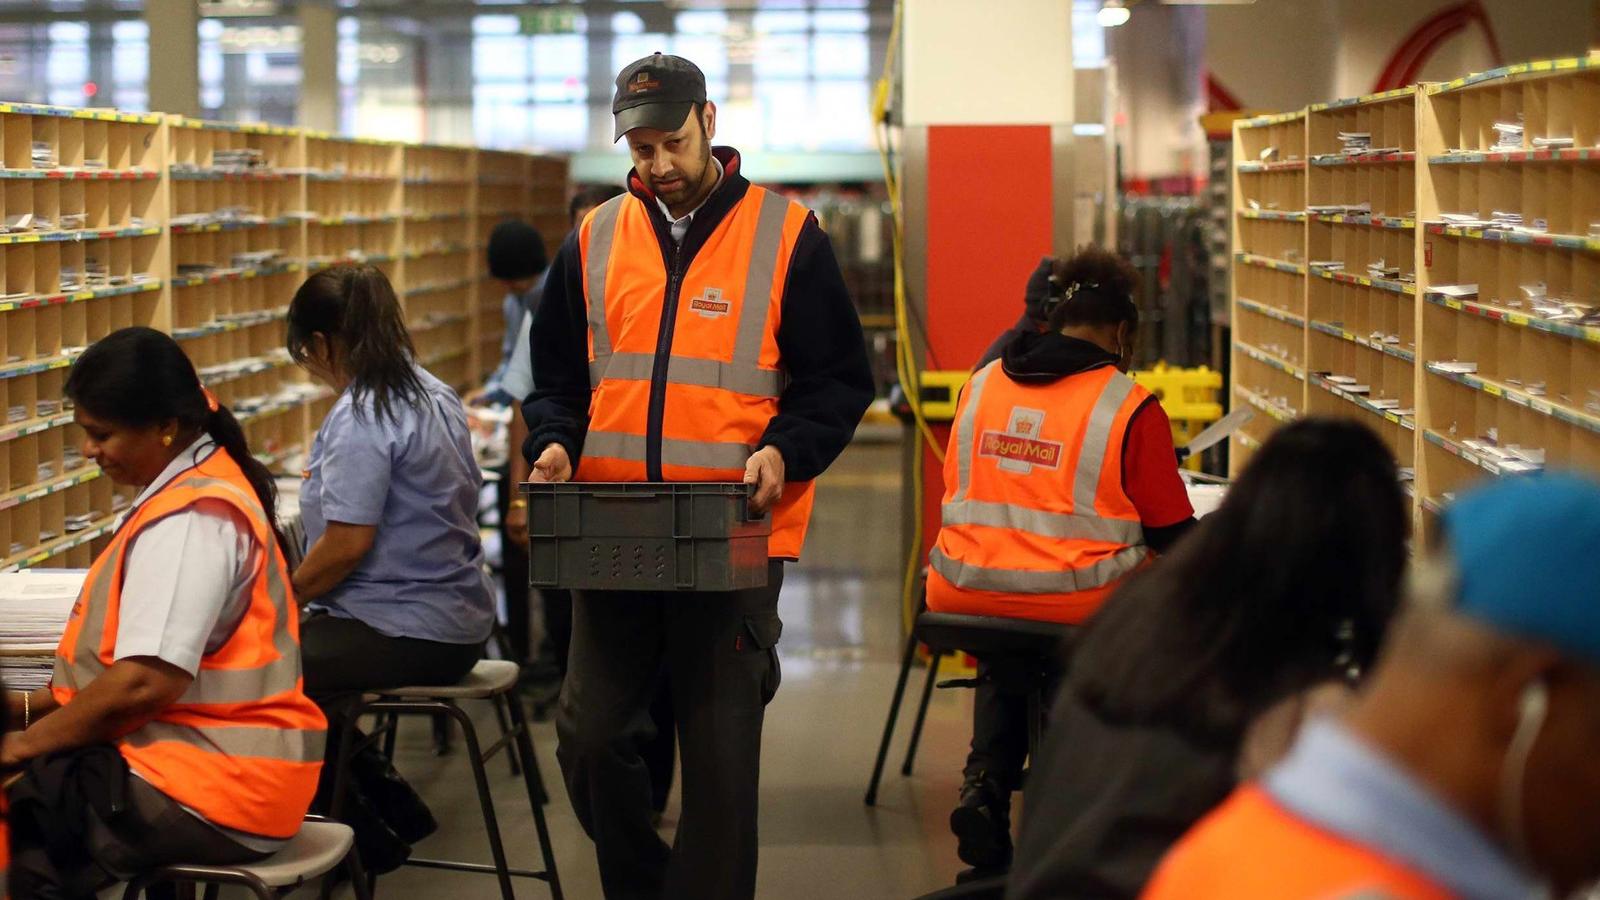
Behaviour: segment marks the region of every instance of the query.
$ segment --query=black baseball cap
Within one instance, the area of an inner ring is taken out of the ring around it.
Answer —
[[[628,132],[641,127],[670,132],[682,127],[694,104],[707,102],[705,78],[701,70],[693,63],[679,56],[658,53],[627,65],[618,76],[612,109],[615,122],[614,141],[619,140]]]

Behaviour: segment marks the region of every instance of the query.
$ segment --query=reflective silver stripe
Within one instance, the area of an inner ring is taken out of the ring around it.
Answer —
[[[969,380],[966,401],[956,424],[957,444],[957,484],[951,502],[965,501],[971,483],[973,460],[976,444],[974,431],[976,414],[980,404],[984,385],[1000,362],[996,361],[980,370]]]
[[[1043,571],[982,567],[951,559],[936,546],[929,554],[930,567],[959,589],[1026,594],[1062,594],[1101,588],[1133,571],[1146,556],[1146,548],[1142,545],[1129,547],[1086,568]]]
[[[162,721],[152,721],[128,734],[122,741],[133,747],[147,747],[160,742],[184,743],[206,752],[217,752],[229,756],[277,760],[298,763],[321,762],[324,755],[325,731],[258,726],[197,727]]]
[[[184,704],[223,704],[255,701],[293,690],[301,675],[300,649],[289,631],[289,617],[292,613],[289,596],[280,566],[282,556],[270,534],[266,539],[264,566],[267,583],[267,591],[274,613],[273,645],[277,658],[260,667],[232,669],[202,669],[177,702]],[[265,521],[266,515],[255,496],[222,479],[200,477],[189,479],[186,485],[197,488],[216,488],[230,494],[259,521]]]
[[[705,442],[663,438],[661,442],[662,465],[668,465],[720,469],[743,469],[753,450],[750,446],[740,443]],[[585,439],[583,450],[585,457],[602,457],[644,463],[646,456],[646,438],[642,435],[613,432],[589,431]]]
[[[730,363],[675,355],[669,359],[667,382],[717,388],[748,395],[775,398],[780,396],[786,379],[781,371],[760,368],[760,356],[767,330],[772,295],[779,285],[778,260],[789,203],[784,197],[753,187],[749,196],[761,197]],[[597,388],[603,379],[645,381],[653,378],[655,362],[654,353],[614,353],[604,321],[606,266],[613,247],[618,209],[606,210],[615,200],[597,210],[592,225],[587,261],[589,322],[594,346],[594,358],[590,363],[591,388]]]
[[[1049,512],[1012,504],[986,502],[969,499],[942,505],[942,520],[944,525],[976,525],[1022,531],[1049,538],[1073,539],[1130,545],[1143,543],[1143,529],[1139,522],[1105,518],[1097,516]]]
[[[669,360],[667,379],[668,383],[724,389],[743,394],[775,398],[781,396],[784,379],[781,372],[756,368],[746,368],[714,360],[673,355]],[[612,380],[649,381],[653,374],[655,358],[652,354],[624,352],[613,353],[605,372],[605,377]]]
[[[57,659],[55,674],[58,680],[71,690],[81,690],[106,669],[99,657],[99,649],[103,639],[111,587],[117,579],[118,560],[129,537],[127,529],[119,529],[105,551],[106,563],[100,569],[98,575],[85,585],[80,601],[84,603],[80,628],[70,660]]]
[[[595,211],[591,220],[589,245],[584,261],[587,276],[586,283],[588,318],[593,348],[593,359],[590,365],[591,387],[597,387],[606,370],[606,364],[613,351],[605,316],[605,285],[615,234],[618,216],[623,203],[630,199],[631,195],[624,193],[600,205]]]
[[[757,372],[772,299],[779,277],[777,257],[782,244],[783,230],[790,202],[773,192],[753,188],[750,193],[760,193],[761,203],[742,299],[740,316],[732,358],[733,367]]]
[[[1135,388],[1133,380],[1121,372],[1115,372],[1104,387],[1090,414],[1076,465],[1073,493],[1073,509],[1083,515],[1092,515],[1096,508],[1096,500],[1113,426],[1122,405]]]
[[[273,646],[277,658],[260,667],[241,669],[202,669],[176,702],[182,704],[217,704],[254,702],[295,689],[301,674],[300,648],[289,631],[291,608],[281,553],[269,535],[263,548],[267,590],[275,615]],[[123,554],[123,544],[138,532],[123,529],[107,549],[108,561],[99,578],[86,586],[89,593],[83,621],[70,663],[58,658],[55,665],[54,680],[73,690],[80,690],[106,670],[99,656],[109,604],[110,588],[115,579],[116,559]],[[181,476],[171,483],[189,488],[217,488],[229,494],[259,522],[267,518],[256,497],[225,480],[206,476]]]

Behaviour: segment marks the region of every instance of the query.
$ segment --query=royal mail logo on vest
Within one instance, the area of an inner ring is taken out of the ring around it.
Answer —
[[[690,300],[690,307],[693,312],[707,319],[713,319],[725,317],[731,312],[731,302],[723,299],[721,288],[707,287],[697,296]]]
[[[984,431],[979,442],[979,455],[998,459],[998,467],[1005,471],[1028,474],[1037,466],[1053,469],[1059,468],[1063,451],[1063,444],[1038,438],[1046,415],[1043,411],[1014,406],[1011,412],[1006,432]]]

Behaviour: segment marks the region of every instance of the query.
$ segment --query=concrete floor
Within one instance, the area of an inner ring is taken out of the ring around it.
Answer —
[[[909,728],[909,714],[904,717],[876,808],[865,807],[862,799],[897,669],[902,641],[898,613],[900,450],[893,444],[856,444],[819,483],[815,515],[803,561],[787,573],[781,601],[783,683],[766,716],[762,781],[761,860],[758,894],[760,898],[910,898],[952,884],[960,866],[947,824],[970,731],[970,693],[963,691],[936,691],[913,777],[902,777],[897,769]],[[418,720],[403,727],[396,762],[431,805],[441,824],[440,832],[419,846],[418,856],[490,860],[470,776],[460,757],[433,758],[426,724]],[[554,796],[547,812],[565,896],[579,900],[602,897],[594,854],[560,787],[553,726],[540,723],[534,731],[540,765]],[[380,880],[379,894],[394,897],[498,898],[494,877],[404,868]],[[537,869],[537,846],[520,779],[512,779],[502,759],[495,759],[490,775],[512,864]],[[518,897],[548,897],[541,882],[520,881]],[[494,734],[493,718],[485,711],[478,717],[484,734]],[[670,832],[677,814],[675,796],[662,827]]]

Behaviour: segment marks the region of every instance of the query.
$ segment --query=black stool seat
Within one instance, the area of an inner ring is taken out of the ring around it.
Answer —
[[[916,619],[916,636],[932,650],[938,652],[963,652],[979,655],[1050,656],[1059,652],[1062,642],[1077,630],[1076,626],[1007,617],[981,616],[935,612],[922,612]]]
[[[917,605],[918,611],[904,648],[901,666],[865,799],[866,806],[875,805],[881,776],[918,644],[925,644],[929,651],[928,670],[901,773],[910,775],[934,685],[942,687],[977,687],[981,679],[961,679],[944,682],[936,681],[942,657],[962,651],[985,659],[986,673],[981,680],[999,685],[1002,690],[1027,694],[1029,710],[1029,753],[1036,749],[1044,722],[1045,692],[1071,639],[1079,632],[1079,626],[1009,617],[968,615],[927,611],[925,584]]]

